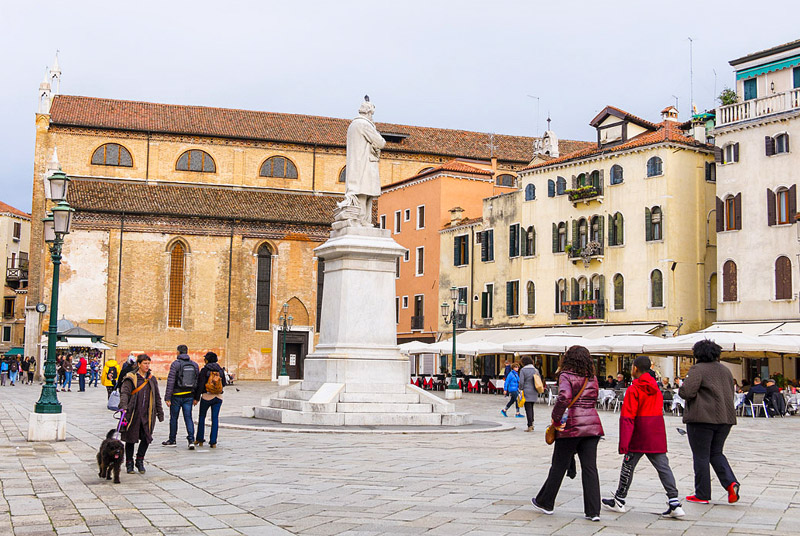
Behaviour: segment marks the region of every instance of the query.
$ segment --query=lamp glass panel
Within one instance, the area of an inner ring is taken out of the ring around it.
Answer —
[[[446,318],[448,316],[449,310],[449,304],[445,302],[441,304],[441,310],[442,316]]]
[[[64,210],[64,209],[59,210],[57,206],[53,213],[54,228],[56,233],[63,234],[68,234],[70,226],[71,218],[71,211],[68,209]]]
[[[50,183],[51,198],[56,201],[62,200],[66,198],[66,193],[68,180],[66,175],[59,172],[57,172],[52,175],[48,179]]]
[[[47,242],[54,242],[56,237],[54,227],[54,223],[52,218],[48,218],[43,221],[44,229],[44,240]]]
[[[450,292],[450,296],[452,300],[457,300],[458,298],[458,288],[456,287],[451,287]]]

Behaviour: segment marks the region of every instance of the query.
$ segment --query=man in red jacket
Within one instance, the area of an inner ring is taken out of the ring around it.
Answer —
[[[79,354],[79,360],[77,370],[79,381],[79,392],[85,392],[86,379],[87,371],[87,362],[86,358],[83,354]]]
[[[663,397],[651,370],[651,360],[645,356],[639,356],[634,360],[631,375],[634,380],[625,393],[620,419],[619,453],[624,455],[618,489],[613,498],[601,500],[605,508],[618,512],[625,512],[625,499],[632,480],[635,467],[644,454],[657,471],[668,498],[668,509],[661,515],[667,517],[681,517],[685,515],[680,502],[674,476],[669,465],[667,450],[666,433],[663,415]]]

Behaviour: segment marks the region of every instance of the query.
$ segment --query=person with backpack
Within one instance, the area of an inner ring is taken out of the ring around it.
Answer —
[[[199,373],[199,366],[191,360],[188,354],[188,349],[186,345],[177,346],[178,356],[171,364],[168,376],[164,400],[170,409],[170,427],[169,438],[161,444],[165,446],[175,446],[178,426],[178,415],[182,411],[187,432],[188,450],[194,450],[194,427],[192,415],[193,406],[196,402],[193,395]]]
[[[218,363],[218,356],[213,352],[209,352],[204,355],[205,365],[201,370],[193,394],[195,403],[199,402],[199,411],[197,433],[195,442],[196,446],[202,447],[204,443],[205,421],[208,410],[211,409],[211,427],[209,447],[216,448],[218,433],[219,415],[222,402],[223,390],[227,383],[224,371]]]
[[[19,364],[16,358],[12,357],[9,364],[9,371],[10,385],[14,387],[19,371]]]
[[[31,383],[27,380],[29,368],[29,362],[27,357],[22,357],[20,361],[20,379],[22,384]]]
[[[28,371],[28,384],[32,384],[34,380],[37,366],[36,358],[34,356],[30,356],[28,359],[29,366]]]
[[[544,391],[544,385],[539,372],[533,364],[533,359],[529,356],[522,357],[522,368],[519,373],[519,380],[520,390],[523,394],[525,400],[524,405],[527,421],[527,425],[526,432],[532,432],[534,429],[534,404],[538,399],[538,395]]]
[[[107,389],[107,396],[110,397],[111,393],[115,390],[117,383],[117,379],[119,376],[119,366],[116,360],[112,357],[111,359],[107,360],[103,368],[101,382]]]
[[[500,413],[505,417],[507,417],[507,411],[513,404],[515,407],[516,417],[521,418],[523,417],[520,412],[519,406],[516,404],[519,393],[520,386],[519,377],[519,364],[515,363],[511,365],[511,371],[505,376],[504,385],[505,394],[509,395],[510,399],[507,405]]]
[[[601,499],[603,507],[613,511],[622,513],[626,511],[625,500],[632,481],[635,468],[642,457],[646,456],[657,472],[667,495],[668,509],[662,513],[663,517],[681,518],[685,515],[679,498],[675,478],[670,467],[667,452],[666,430],[663,415],[663,396],[652,373],[650,359],[646,356],[639,356],[634,361],[631,372],[632,382],[625,395],[620,417],[619,453],[624,455],[621,469],[618,489],[613,497]]]

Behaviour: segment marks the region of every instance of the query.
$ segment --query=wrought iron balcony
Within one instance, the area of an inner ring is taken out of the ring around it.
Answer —
[[[579,244],[573,244],[568,249],[568,256],[573,263],[583,260],[586,264],[595,259],[602,261],[604,257],[604,245],[598,241],[591,241],[581,248]]]
[[[600,299],[594,299],[590,300],[582,300],[566,301],[561,303],[562,307],[562,311],[566,312],[570,321],[584,321],[599,320],[605,318],[605,313],[604,300]]]
[[[423,330],[424,328],[424,316],[412,316],[411,319],[411,329],[414,330]]]
[[[568,197],[573,204],[576,204],[582,201],[587,203],[590,201],[595,200],[602,201],[603,193],[603,189],[602,184],[598,185],[590,185],[582,186],[572,189],[566,190]]]
[[[23,259],[17,258],[7,258],[7,266],[6,279],[11,282],[22,281],[28,281],[28,260],[24,258]]]
[[[718,107],[716,111],[716,126],[720,127],[771,115],[800,109],[800,88],[785,92]]]

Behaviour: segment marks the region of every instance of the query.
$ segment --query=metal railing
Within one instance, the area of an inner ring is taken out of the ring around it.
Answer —
[[[566,312],[569,320],[592,320],[603,319],[605,315],[604,299],[591,299],[589,300],[580,300],[566,301],[561,303],[562,307],[562,311]]]
[[[411,319],[411,329],[414,330],[420,330],[424,329],[424,316],[412,316]]]
[[[28,277],[28,269],[29,263],[28,259],[15,257],[15,258],[7,258],[7,266],[6,279],[9,281],[27,281]]]
[[[718,107],[716,111],[716,126],[718,127],[730,124],[797,109],[800,109],[800,87],[785,92]]]

